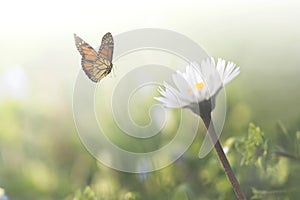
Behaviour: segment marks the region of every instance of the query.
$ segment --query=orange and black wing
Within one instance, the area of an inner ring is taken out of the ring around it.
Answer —
[[[103,36],[102,40],[101,45],[98,52],[98,56],[94,64],[94,72],[95,79],[99,81],[100,80],[106,76],[111,72],[113,66],[112,61],[112,57],[114,44],[112,35],[110,34],[112,33],[107,33]]]
[[[95,82],[99,82],[99,81],[110,73],[112,68],[112,64],[113,42],[112,34],[108,33],[103,36],[101,45],[98,53],[89,45],[79,37],[78,36],[74,34],[76,45],[76,46],[78,50],[82,56],[82,67],[85,72],[90,79]]]
[[[75,34],[74,35],[75,41],[77,50],[78,50],[82,57],[81,63],[84,71],[91,80],[95,81],[93,73],[94,73],[94,64],[97,59],[98,55],[98,54],[92,47],[79,37]]]
[[[99,56],[98,56],[97,60],[94,63],[92,71],[93,77],[92,81],[96,82],[100,81],[100,80],[108,75],[111,71],[112,67],[112,63],[106,59]]]
[[[106,76],[111,72],[113,66],[112,62],[112,58],[114,46],[114,41],[112,36],[111,33],[106,33],[103,37],[102,39],[100,48],[99,48],[97,60],[95,61],[94,70],[96,71],[94,71],[96,79],[100,80]]]
[[[98,52],[99,56],[103,58],[108,60],[111,64],[112,62],[113,52],[114,46],[114,42],[111,32],[110,34],[109,32],[105,34],[102,39],[101,45]]]

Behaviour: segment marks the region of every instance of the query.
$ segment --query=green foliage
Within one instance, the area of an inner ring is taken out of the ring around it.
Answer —
[[[274,199],[289,200],[288,196],[287,195],[287,191],[273,190],[274,191],[260,190],[253,188],[252,189],[253,196],[251,198],[252,200],[269,199]]]
[[[285,140],[285,146],[280,147],[279,145],[270,143],[265,139],[265,135],[260,128],[250,123],[247,136],[241,138],[236,142],[235,147],[231,152],[240,154],[242,166],[243,165],[248,167],[243,169],[249,173],[253,174],[253,178],[248,176],[248,181],[250,182],[257,183],[252,185],[251,195],[251,199],[262,199],[267,200],[280,199],[294,199],[300,194],[299,191],[298,185],[289,186],[293,183],[299,183],[300,178],[299,173],[300,169],[299,150],[300,144],[298,136],[299,130],[294,134],[289,132],[283,123],[279,122],[277,129],[282,135],[278,144]]]
[[[97,200],[97,199],[94,192],[92,191],[90,187],[87,186],[84,190],[82,193],[82,191],[78,191],[75,196],[73,200]]]
[[[122,200],[141,200],[142,199],[138,193],[134,192],[127,192],[122,198]]]
[[[192,190],[187,184],[184,184],[180,186],[176,189],[172,198],[172,200],[192,200],[196,199],[194,194]]]
[[[248,131],[248,135],[236,143],[236,147],[237,151],[242,155],[241,165],[247,165],[256,164],[260,166],[265,168],[265,162],[267,155],[268,149],[268,145],[267,141],[264,137],[264,133],[260,130],[260,128],[255,126],[254,124],[250,123],[249,126]]]
[[[155,199],[188,200],[202,200],[215,199],[219,200],[234,199],[233,191],[214,152],[202,159],[197,156],[204,135],[198,134],[191,146],[178,161],[167,167],[156,172],[143,174],[133,174],[118,172],[99,163],[90,155],[82,145],[78,137],[72,120],[64,120],[72,118],[72,113],[66,110],[41,110],[21,105],[15,102],[7,102],[0,105],[0,156],[0,187],[5,188],[5,195],[11,199],[39,199],[50,200],[54,199],[77,200],[151,200]],[[264,130],[250,123],[248,129],[243,125],[227,126],[221,138],[227,140],[221,142],[226,149],[227,156],[240,183],[248,198],[273,200],[278,199],[290,200],[297,199],[300,195],[299,183],[300,177],[300,131],[297,123],[291,131],[280,121],[276,127],[266,127],[263,123]],[[228,124],[235,124],[241,109],[240,105],[238,111],[230,114],[232,121],[228,120]],[[167,143],[169,138],[162,138],[162,144]],[[243,135],[241,130],[249,132]]]
[[[92,190],[88,185],[84,190],[83,193],[81,190],[77,191],[73,200],[100,200],[116,199],[118,198],[116,197],[109,197],[100,192],[101,193],[96,195],[96,192]],[[139,194],[135,192],[127,192],[123,194],[120,194],[120,198],[117,199],[123,200],[141,200],[141,198]]]

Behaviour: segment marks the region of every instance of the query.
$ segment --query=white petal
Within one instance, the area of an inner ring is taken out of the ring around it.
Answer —
[[[187,102],[191,97],[191,96],[188,92],[189,88],[191,87],[187,81],[186,80],[181,73],[177,73],[173,75],[172,78],[176,86],[179,90],[179,91],[182,95],[182,99],[183,97]]]
[[[170,100],[163,97],[154,97],[154,99],[155,99],[163,104],[163,106],[170,108],[179,108],[184,106],[181,106],[178,102],[177,100],[177,102],[169,101]]]
[[[190,63],[186,68],[185,72],[178,71],[171,77],[177,89],[173,87],[166,83],[164,83],[165,90],[159,86],[158,90],[162,97],[156,97],[155,99],[162,103],[166,107],[173,108],[177,108],[188,107],[194,110],[193,105],[198,105],[198,103],[209,98],[213,101],[215,100],[217,94],[220,90],[225,85],[235,78],[240,72],[240,69],[234,63],[230,62],[226,63],[226,61],[219,58],[216,63],[213,57],[202,60],[200,65],[195,62]],[[197,84],[204,83],[205,84],[203,88],[196,88]]]
[[[238,66],[237,68],[235,64],[232,64],[228,66],[229,69],[225,72],[227,72],[224,77],[223,82],[224,86],[225,85],[235,78],[240,72],[240,70]]]
[[[224,71],[226,64],[225,60],[224,60],[220,58],[218,58],[217,64],[216,68],[220,76],[221,80],[223,80],[224,75]]]
[[[180,102],[177,104],[184,105],[188,104],[193,100],[190,98],[185,98],[184,95],[179,92],[171,86],[169,84],[165,83],[164,84],[164,85],[166,89],[165,94],[164,96],[169,99],[171,100],[169,101],[176,102]]]
[[[186,81],[190,81],[189,82],[192,87],[197,81],[195,74],[195,71],[194,71],[192,66],[188,65],[190,66],[187,66],[188,72],[187,76],[188,80]]]

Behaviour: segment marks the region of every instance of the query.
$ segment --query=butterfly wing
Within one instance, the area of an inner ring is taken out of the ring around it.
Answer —
[[[111,64],[112,63],[112,59],[113,53],[114,43],[113,39],[112,34],[108,32],[108,33],[105,34],[102,39],[101,45],[98,52],[99,56],[103,58],[108,60]]]
[[[74,34],[76,45],[76,46],[78,50],[82,56],[82,67],[85,72],[90,79],[95,82],[99,82],[99,81],[110,73],[113,65],[112,65],[113,41],[112,34],[108,33],[103,36],[101,45],[98,53],[89,45],[79,37],[78,36]]]
[[[98,56],[94,64],[94,76],[97,81],[101,80],[103,78],[108,75],[111,71],[113,66],[112,61],[113,50],[114,44],[113,38],[111,34],[112,33],[107,33],[103,36],[102,40],[101,45],[98,52]]]
[[[75,34],[74,35],[75,41],[77,50],[78,50],[82,57],[81,63],[84,71],[91,80],[95,81],[93,77],[94,68],[94,64],[97,59],[98,53],[88,44],[82,39]]]
[[[102,57],[98,56],[98,57],[94,64],[93,72],[92,72],[94,76],[93,77],[94,81],[97,82],[99,81],[110,73],[112,68],[112,63],[106,59]]]

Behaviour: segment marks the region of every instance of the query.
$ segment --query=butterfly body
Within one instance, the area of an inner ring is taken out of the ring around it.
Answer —
[[[78,50],[82,57],[81,64],[84,71],[89,78],[94,82],[98,82],[105,77],[111,72],[113,66],[112,61],[114,42],[111,33],[107,33],[103,36],[102,40],[101,45],[97,53],[89,44],[88,44],[82,39],[75,34],[74,35],[76,46]]]

